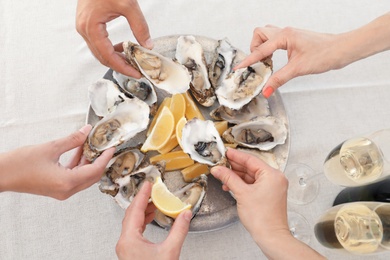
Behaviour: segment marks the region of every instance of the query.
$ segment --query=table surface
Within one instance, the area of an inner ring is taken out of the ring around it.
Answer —
[[[103,76],[107,69],[93,57],[84,41],[75,31],[75,13],[77,1],[73,0],[10,1],[0,0],[0,133],[1,139],[0,153],[25,145],[40,143],[65,136],[84,125],[88,106],[87,87]],[[288,82],[280,90],[290,122],[291,145],[289,163],[302,162],[320,172],[324,158],[334,146],[349,137],[390,126],[387,120],[390,116],[390,55],[388,51],[350,65],[343,69],[319,75],[304,76]],[[0,259],[116,259],[115,246],[121,232],[121,223],[124,213],[108,196],[101,193],[95,185],[63,201],[34,195],[5,192],[0,194]],[[175,34],[188,34],[201,35],[216,39],[227,37],[234,45],[248,54],[253,28],[270,24],[282,27],[289,26],[322,32],[339,33],[356,28],[390,10],[390,2],[386,0],[371,1],[367,0],[323,1],[271,1],[247,0],[241,3],[232,0],[164,1],[139,1],[146,18],[153,38]],[[266,259],[240,222],[214,232],[188,234],[182,250],[181,259]],[[313,203],[303,206],[288,204],[289,210],[301,213],[312,227],[319,216],[330,207],[336,195],[342,188],[321,177],[320,193]],[[113,43],[134,39],[128,25],[123,17],[108,23],[108,29]],[[373,256],[345,256],[322,247],[312,234],[310,245],[330,259],[389,259],[390,253]],[[144,235],[153,242],[163,241],[168,232],[149,224]],[[275,70],[280,69],[286,62],[286,52],[278,51],[273,56]],[[63,158],[64,162],[69,158],[68,154]]]

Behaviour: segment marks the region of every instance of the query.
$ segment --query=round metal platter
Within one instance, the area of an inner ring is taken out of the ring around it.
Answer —
[[[198,212],[191,222],[190,228],[190,232],[204,232],[216,230],[229,226],[239,220],[235,200],[229,193],[222,190],[220,181],[216,179],[210,174],[208,176],[208,183],[206,195]],[[275,93],[268,99],[271,115],[282,120],[286,126],[288,131],[287,140],[283,145],[279,145],[269,152],[273,155],[279,167],[279,169],[283,171],[286,165],[290,147],[289,123],[282,99],[279,92],[275,90]],[[175,55],[177,39],[180,35],[172,35],[154,39],[154,50],[167,57],[173,58]],[[216,47],[218,43],[217,40],[201,36],[195,36],[196,40],[201,44],[204,50],[206,60],[208,64],[211,62]],[[174,190],[186,184],[179,175],[181,175],[180,171],[174,171],[165,173],[165,183],[169,189]],[[136,136],[126,143],[121,145],[121,147],[132,146],[142,143],[146,138],[145,131]],[[87,115],[87,123],[94,125],[99,119],[90,106]],[[218,106],[218,102],[211,107],[207,108],[200,106],[199,107],[206,119],[210,119],[209,112]],[[158,99],[158,105],[169,94],[156,88]],[[106,79],[112,80],[112,70],[108,70],[104,77]],[[247,55],[239,50],[237,55],[242,58]]]

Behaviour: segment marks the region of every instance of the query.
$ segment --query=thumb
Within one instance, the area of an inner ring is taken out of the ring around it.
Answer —
[[[56,152],[60,154],[64,154],[63,153],[80,146],[84,143],[88,135],[92,128],[92,126],[88,124],[83,127],[79,130],[66,137],[54,141],[55,145],[53,146],[56,148]]]
[[[225,185],[235,194],[239,193],[241,191],[239,190],[244,190],[247,184],[233,171],[225,167],[221,166],[216,166],[212,168],[211,169],[210,173],[215,177],[218,179]]]
[[[151,49],[153,48],[153,44],[151,39],[149,30],[148,25],[144,16],[136,0],[135,2],[131,9],[129,8],[130,9],[123,14],[126,18],[136,39],[140,45],[146,48]]]
[[[189,230],[189,227],[192,216],[192,212],[190,210],[186,210],[180,214],[175,220],[167,238],[164,243],[166,246],[175,248],[176,249],[178,254],[180,254],[180,250],[182,246],[187,235]],[[177,259],[178,257],[180,255],[177,255]]]
[[[267,82],[262,91],[262,93],[265,98],[269,98],[274,92],[277,89],[296,76],[294,76],[292,70],[288,64],[276,72],[272,75],[270,77]]]

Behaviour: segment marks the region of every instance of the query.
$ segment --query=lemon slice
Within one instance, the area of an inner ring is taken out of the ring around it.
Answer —
[[[186,101],[183,95],[181,94],[174,94],[171,99],[170,105],[169,107],[175,119],[175,123],[176,125],[180,118],[184,117],[186,109]]]
[[[181,170],[182,176],[183,174],[184,181],[189,182],[198,177],[202,174],[209,174],[209,168],[207,165],[199,163],[196,163],[192,165],[185,168]]]
[[[214,122],[214,125],[220,135],[222,136],[223,133],[227,130],[228,126],[228,122],[226,121],[216,121],[218,122]]]
[[[149,136],[152,130],[156,123],[157,119],[161,113],[163,108],[166,107],[168,107],[169,108],[171,103],[171,99],[170,97],[166,97],[161,103],[149,127],[146,135]]]
[[[200,111],[198,107],[188,91],[185,93],[183,93],[183,95],[186,101],[186,106],[185,115],[188,120],[192,119],[192,118],[196,117],[200,119],[205,120],[203,115]]]
[[[171,151],[178,145],[178,141],[175,133],[173,134],[172,134],[168,142],[161,148],[157,150],[160,154],[165,154]]]
[[[157,119],[155,124],[150,134],[145,141],[141,149],[142,152],[146,152],[152,150],[157,150],[163,147],[169,140],[174,130],[175,125],[174,124],[174,118],[172,113],[168,108],[164,106],[160,114]]]
[[[153,202],[157,209],[158,209],[164,214],[170,217],[175,218],[183,211],[191,208],[191,204],[187,204],[182,201],[177,197],[170,192],[166,186],[162,181],[161,177],[157,177],[155,182],[152,188],[151,198]]]
[[[182,135],[182,130],[184,126],[187,122],[186,118],[184,117],[183,117],[179,119],[176,125],[176,129],[175,129],[177,141],[180,146],[181,147],[182,147],[181,143]]]
[[[194,164],[194,162],[187,153],[184,152],[180,150],[179,151],[175,151],[164,154],[157,155],[150,157],[150,163],[155,164],[158,162],[165,161],[166,165],[165,167],[165,171],[170,171],[179,170]]]

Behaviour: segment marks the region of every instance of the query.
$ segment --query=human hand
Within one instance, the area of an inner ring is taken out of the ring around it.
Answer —
[[[126,60],[122,54],[123,48],[121,43],[114,46],[108,38],[108,33],[106,29],[106,23],[121,16],[126,18],[135,37],[139,44],[149,49],[153,48],[153,44],[151,40],[147,23],[139,6],[137,0],[78,0],[76,19],[76,28],[78,32],[84,39],[94,55],[103,65],[107,66],[120,73],[137,78],[141,77],[140,73],[126,62]]]
[[[165,241],[155,244],[146,239],[143,235],[146,225],[153,220],[155,208],[153,204],[148,204],[151,192],[152,183],[145,181],[140,190],[128,208],[122,224],[122,232],[119,240],[116,246],[116,252],[119,259],[142,259],[146,260],[151,259],[179,259],[181,248],[183,244],[189,228],[189,225],[192,215],[191,211],[187,210],[183,212],[176,218],[168,236]]]
[[[235,69],[246,67],[251,65],[256,62],[271,56],[277,49],[282,49],[287,51],[288,63],[282,68],[271,75],[261,93],[267,98],[278,88],[290,80],[296,77],[309,74],[316,74],[328,71],[332,69],[338,69],[346,66],[349,62],[340,55],[336,50],[340,43],[338,39],[339,35],[320,33],[287,27],[283,29],[268,25],[268,26],[255,28],[250,47],[251,54],[247,56],[244,60],[235,67]]]
[[[83,151],[82,147],[92,127],[90,125],[86,125],[78,131],[66,137],[42,144],[27,146],[19,148],[7,153],[0,155],[0,176],[2,180],[0,183],[0,191],[11,191],[28,193],[47,196],[62,200],[66,199],[78,192],[89,187],[100,179],[108,162],[112,157],[115,149],[110,149],[106,151],[91,164],[82,156]],[[64,166],[59,163],[60,156],[73,148],[77,148],[68,165]]]
[[[241,151],[229,148],[227,152],[227,157],[232,168],[231,170],[222,166],[216,166],[211,169],[211,174],[222,181],[224,191],[231,190],[234,194],[237,201],[237,208],[239,217],[242,223],[255,240],[260,240],[270,235],[279,233],[291,235],[287,223],[287,191],[288,183],[283,173],[278,170],[273,168],[260,159]]]

